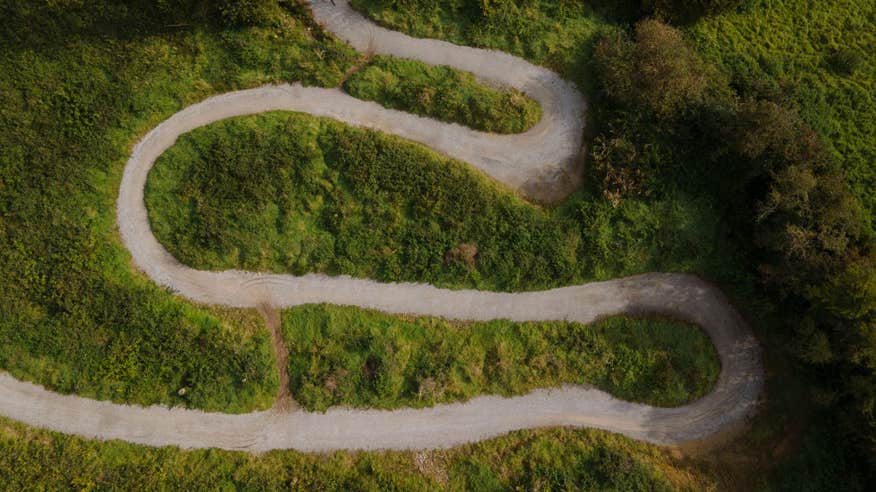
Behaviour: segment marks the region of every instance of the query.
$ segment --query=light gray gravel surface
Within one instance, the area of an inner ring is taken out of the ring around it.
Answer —
[[[552,73],[509,55],[413,38],[376,27],[348,8],[346,0],[336,0],[337,6],[315,1],[312,6],[316,19],[361,50],[373,46],[377,51],[455,66],[473,72],[485,79],[521,88],[543,104],[545,117],[538,127],[522,135],[497,137],[386,109],[351,98],[337,90],[306,88],[296,85],[267,87],[221,95],[184,109],[155,128],[136,145],[126,167],[120,189],[117,209],[120,232],[136,266],[154,281],[195,302],[241,307],[275,306],[286,307],[310,303],[328,303],[377,309],[385,312],[435,316],[460,320],[510,319],[515,321],[570,320],[586,323],[610,314],[662,313],[698,324],[710,335],[723,365],[715,389],[701,400],[679,408],[659,408],[621,401],[599,390],[576,386],[540,390],[511,399],[485,395],[463,403],[389,411],[334,408],[323,414],[281,409],[240,415],[119,404],[54,393],[0,372],[0,414],[28,424],[91,438],[114,439],[149,445],[173,445],[185,448],[219,448],[257,451],[292,448],[302,450],[439,448],[482,440],[514,430],[562,425],[600,428],[657,444],[672,444],[703,438],[742,421],[754,411],[761,393],[763,377],[759,346],[748,326],[718,289],[691,275],[657,273],[538,292],[512,293],[440,289],[427,284],[391,283],[314,274],[299,276],[232,271],[196,271],[181,264],[160,245],[151,232],[143,197],[147,175],[156,158],[186,131],[226,118],[272,110],[301,111],[402,135],[469,162],[520,191],[547,190],[545,177],[554,177],[558,190],[570,183],[568,169],[579,149],[584,101],[575,89]]]

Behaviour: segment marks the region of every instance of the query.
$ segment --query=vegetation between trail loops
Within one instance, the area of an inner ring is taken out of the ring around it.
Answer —
[[[576,0],[515,0],[496,2],[405,0],[352,0],[351,5],[379,23],[418,37],[443,39],[456,44],[495,49],[526,58],[535,63],[551,68],[583,88],[589,87],[593,77],[589,68],[590,52],[594,37],[607,30],[616,30],[615,26],[595,15],[589,3]]]
[[[541,117],[541,106],[518,90],[486,87],[471,74],[445,66],[430,66],[418,61],[377,56],[345,82],[344,89],[356,98],[375,101],[387,107],[413,113],[447,122],[459,123],[477,130],[498,133],[518,133],[526,131],[538,122]]]
[[[651,270],[706,269],[714,271],[724,267],[724,258],[714,250],[719,244],[712,204],[679,194],[646,204],[631,200],[618,207],[585,193],[560,209],[548,211],[531,206],[506,189],[494,184],[464,163],[452,161],[399,138],[306,115],[278,112],[217,122],[184,135],[158,160],[147,181],[146,202],[154,234],[177,259],[195,268],[265,270],[298,274],[315,271],[371,278],[384,281],[409,280],[454,287],[461,286],[507,290],[536,289]]]
[[[438,403],[462,401],[481,394],[517,395],[566,383],[593,385],[623,399],[661,406],[677,406],[704,396],[716,381],[720,368],[718,357],[708,337],[694,325],[656,318],[611,317],[588,325],[565,322],[514,323],[500,320],[462,325],[433,318],[406,319],[357,309],[325,306],[310,306],[287,311],[283,319],[284,335],[289,352],[290,388],[298,403],[308,409],[322,410],[335,405],[384,408],[433,406]]]

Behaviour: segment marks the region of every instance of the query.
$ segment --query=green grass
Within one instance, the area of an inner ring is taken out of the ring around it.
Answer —
[[[517,323],[498,321],[463,324],[432,318],[405,319],[360,309],[326,306],[309,306],[286,311],[283,317],[283,332],[289,352],[290,389],[297,402],[307,409],[322,411],[333,405],[382,408],[419,407],[465,400],[481,394],[518,395],[540,388],[553,387],[564,383],[593,385],[623,399],[661,406],[679,406],[707,394],[716,380],[721,367],[709,337],[693,325],[656,318],[613,317],[589,325],[567,322]]]
[[[298,114],[280,112],[231,119],[203,127],[183,136],[157,162],[147,181],[146,202],[155,236],[182,262],[198,269],[244,269],[299,274],[315,271],[371,278],[384,281],[411,280],[447,286],[502,290],[538,289],[652,270],[679,270],[717,272],[728,267],[727,257],[720,254],[720,230],[713,204],[678,193],[656,201],[627,200],[617,208],[587,193],[581,193],[558,209],[545,210],[523,202],[516,194],[486,179],[467,164],[446,159],[425,148],[385,134],[348,127],[335,121]],[[461,245],[474,245],[477,253],[470,262],[455,254]]]
[[[57,8],[54,3],[12,0],[0,6],[5,26],[0,32],[0,150],[0,366],[15,377],[40,383],[53,390],[102,399],[147,404],[158,403],[234,412],[269,406],[278,385],[266,330],[251,315],[230,311],[208,310],[186,303],[135,272],[115,230],[115,199],[121,172],[133,141],[158,123],[189,104],[215,93],[276,81],[299,80],[311,84],[336,86],[358,55],[349,48],[307,29],[306,17],[296,13],[280,13],[269,27],[228,30],[202,20],[163,18],[151,2],[68,2]]]
[[[876,3],[872,0],[840,0],[827,2],[788,0],[752,0],[740,13],[732,12],[703,20],[687,30],[694,44],[707,59],[721,67],[729,74],[733,85],[745,95],[780,99],[798,109],[803,117],[824,139],[843,164],[853,188],[872,216],[876,213],[876,121],[876,32]]]
[[[119,489],[162,490],[443,490],[556,489],[635,491],[694,490],[707,487],[709,480],[685,468],[661,449],[599,431],[561,429],[546,431],[515,432],[497,439],[447,450],[392,452],[341,452],[318,454],[278,451],[256,455],[216,450],[202,451],[182,451],[175,448],[150,448],[116,441],[100,442],[34,429],[0,418],[0,480],[9,490],[112,490]]]
[[[541,117],[541,107],[518,90],[488,87],[482,84],[470,73],[461,71],[445,66],[431,66],[418,61],[377,56],[345,82],[344,89],[353,96],[360,99],[376,101],[384,106],[448,122],[460,123],[476,130],[505,134],[524,132],[536,124]]]

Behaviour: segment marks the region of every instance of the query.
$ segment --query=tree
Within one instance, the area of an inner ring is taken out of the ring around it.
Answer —
[[[613,34],[598,41],[595,50],[595,60],[602,84],[602,90],[608,96],[629,107],[640,107],[661,116],[668,116],[682,105],[700,98],[708,86],[709,74],[706,66],[692,49],[686,45],[679,31],[657,20],[643,20],[636,25],[633,40],[622,34]]]

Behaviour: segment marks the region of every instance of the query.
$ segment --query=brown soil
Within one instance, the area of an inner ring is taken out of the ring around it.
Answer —
[[[266,304],[262,304],[258,309],[264,318],[272,339],[272,347],[275,354],[276,364],[280,382],[276,401],[273,408],[282,411],[289,411],[296,410],[298,406],[291,394],[289,386],[288,359],[288,351],[285,345],[281,327],[281,322],[279,310]]]

